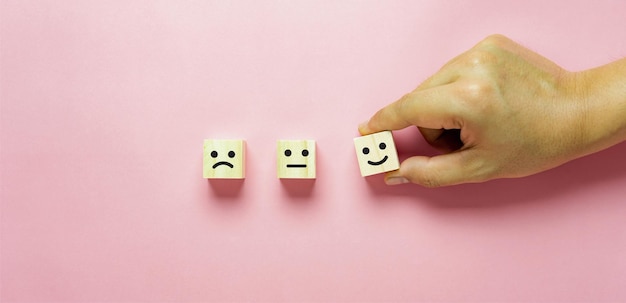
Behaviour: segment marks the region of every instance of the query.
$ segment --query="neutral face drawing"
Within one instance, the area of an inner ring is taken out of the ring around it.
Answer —
[[[277,172],[279,178],[312,179],[316,177],[315,140],[279,140],[277,143]]]
[[[303,149],[301,152],[301,154],[304,159],[302,162],[303,163],[294,163],[286,164],[286,167],[289,168],[306,168],[307,166],[306,161],[307,159],[305,158],[309,156],[309,152],[308,149]],[[284,154],[284,156],[288,158],[292,156],[292,152],[291,149],[285,149]]]

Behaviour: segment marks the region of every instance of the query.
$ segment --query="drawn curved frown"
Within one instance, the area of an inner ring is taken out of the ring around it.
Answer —
[[[215,179],[241,179],[245,178],[245,168],[244,164],[245,160],[245,140],[205,140],[204,143],[203,168],[203,174],[204,178]]]
[[[225,165],[231,168],[234,168],[234,165],[231,163],[227,161],[218,161],[220,162],[216,162],[212,167],[214,169],[221,165]],[[211,155],[212,158],[217,158],[219,154],[217,151],[213,150],[210,155]],[[228,157],[230,158],[234,158],[236,154],[235,152],[231,150],[231,151],[228,152]]]
[[[285,178],[304,179],[312,179],[316,178],[316,144],[314,140],[277,140],[277,172],[278,178],[285,179]]]
[[[399,161],[393,138],[391,131],[385,131],[381,132],[355,138],[354,141],[357,157],[362,177],[385,172],[399,169]]]

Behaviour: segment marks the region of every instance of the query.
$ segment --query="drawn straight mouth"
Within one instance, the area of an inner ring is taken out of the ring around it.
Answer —
[[[287,164],[287,167],[290,168],[306,168],[306,164]]]
[[[216,163],[211,167],[214,169],[219,166],[221,165],[225,165],[231,168],[235,167],[230,163],[225,161],[221,161]]]
[[[373,165],[375,166],[380,165],[387,161],[388,157],[389,156],[383,156],[385,157],[381,160],[377,162],[373,162],[368,160],[368,164]]]

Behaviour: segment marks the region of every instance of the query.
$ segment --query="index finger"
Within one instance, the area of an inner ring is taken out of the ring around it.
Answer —
[[[369,121],[360,125],[359,130],[362,136],[386,130],[397,130],[405,128],[412,125],[423,128],[438,129],[459,129],[462,125],[459,114],[459,105],[455,101],[456,98],[452,92],[452,83],[423,90],[417,90],[407,94],[398,100],[381,109],[371,117]]]

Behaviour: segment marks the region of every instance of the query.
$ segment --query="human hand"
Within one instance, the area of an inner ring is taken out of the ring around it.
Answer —
[[[468,51],[450,61],[439,71],[414,90],[395,102],[381,109],[367,122],[359,126],[360,134],[365,135],[385,130],[398,130],[412,125],[417,126],[427,142],[445,153],[433,157],[417,156],[411,157],[402,162],[399,170],[387,173],[385,180],[388,185],[411,182],[429,187],[433,187],[470,182],[480,182],[497,178],[522,177],[546,170],[624,140],[624,123],[611,123],[598,127],[591,123],[598,122],[609,109],[591,103],[587,96],[599,85],[589,78],[603,78],[591,73],[578,73],[568,72],[549,60],[502,36],[495,35],[487,38]],[[622,96],[615,105],[622,116],[604,118],[615,121],[624,120],[625,101]],[[618,139],[606,133],[619,133]],[[621,72],[625,69],[622,61]]]

